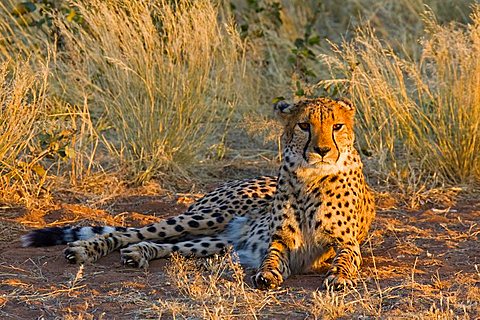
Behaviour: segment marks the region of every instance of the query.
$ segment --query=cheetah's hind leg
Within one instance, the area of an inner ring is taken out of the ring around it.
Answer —
[[[207,236],[196,239],[184,241],[173,244],[167,243],[159,243],[151,241],[143,241],[139,243],[133,244],[125,248],[120,250],[121,254],[121,260],[125,265],[137,268],[147,268],[150,260],[168,257],[172,252],[177,252],[184,256],[205,257],[218,253],[223,253],[227,246],[232,244],[224,238],[220,237]]]

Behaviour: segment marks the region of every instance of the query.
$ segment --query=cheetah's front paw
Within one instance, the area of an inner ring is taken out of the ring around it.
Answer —
[[[328,289],[339,290],[350,288],[352,288],[356,286],[356,280],[349,277],[337,271],[339,270],[335,267],[329,271],[325,280],[324,281],[324,287]]]
[[[95,256],[89,255],[85,241],[77,241],[68,243],[68,247],[64,250],[64,255],[68,262],[73,264],[78,263],[76,264],[91,263],[97,260]]]
[[[255,287],[259,289],[265,290],[274,289],[280,286],[283,281],[283,278],[281,274],[277,272],[269,271],[259,271],[253,278],[253,282]]]
[[[144,249],[143,251],[141,247],[134,245],[133,245],[126,248],[120,250],[121,256],[121,260],[124,265],[136,268],[147,268],[149,264],[144,254]]]

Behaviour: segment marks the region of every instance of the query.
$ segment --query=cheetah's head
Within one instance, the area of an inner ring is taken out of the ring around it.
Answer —
[[[285,125],[284,136],[284,161],[290,166],[322,169],[326,172],[338,171],[340,166],[347,163],[346,161],[351,159],[350,154],[353,150],[354,136],[353,128],[355,109],[352,103],[345,99],[315,98],[317,99],[305,99],[293,104],[282,101],[276,103],[274,107],[275,111]]]

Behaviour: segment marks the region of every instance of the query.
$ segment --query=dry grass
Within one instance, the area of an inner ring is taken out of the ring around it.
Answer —
[[[120,159],[137,182],[145,182],[153,177],[162,178],[175,171],[178,179],[192,172],[187,166],[202,157],[208,146],[217,140],[242,100],[237,92],[243,92],[242,86],[245,64],[243,44],[231,22],[220,17],[217,8],[209,1],[184,1],[174,7],[167,1],[156,2],[140,1],[113,2],[93,1],[86,6],[79,4],[78,9],[87,27],[78,31],[66,25],[62,25],[61,32],[67,51],[62,53],[64,88],[75,79],[79,85],[70,96],[88,95],[92,103],[91,110],[103,113],[113,130],[103,136],[106,145],[116,158]]]
[[[0,117],[0,190],[1,196],[15,202],[26,198],[30,203],[35,201],[34,199],[39,197],[46,182],[46,172],[39,162],[47,154],[34,154],[30,152],[34,147],[34,138],[38,133],[35,123],[38,119],[44,117],[46,109],[45,94],[47,83],[46,69],[36,73],[28,68],[28,61],[19,61],[7,60],[0,65],[0,106],[1,110]]]
[[[334,293],[317,289],[322,277],[310,275],[290,279],[283,290],[261,292],[250,288],[249,275],[228,256],[199,261],[175,257],[165,271],[148,272],[111,268],[112,262],[84,268],[59,265],[58,252],[45,250],[25,258],[7,245],[24,228],[14,221],[42,225],[89,219],[123,225],[122,215],[110,217],[115,195],[139,192],[124,187],[132,183],[145,185],[144,190],[156,194],[163,188],[182,185],[189,190],[197,189],[193,178],[215,176],[224,179],[255,173],[278,159],[278,129],[269,119],[271,99],[278,96],[294,99],[318,94],[349,95],[358,106],[358,143],[365,154],[369,179],[383,184],[382,190],[401,192],[400,205],[450,206],[460,189],[477,187],[480,175],[480,59],[480,7],[469,8],[474,1],[414,0],[232,1],[234,8],[226,1],[146,1],[80,0],[71,2],[51,1],[36,2],[35,12],[18,12],[18,0],[0,3],[0,182],[2,245],[0,268],[0,318],[15,315],[74,319],[125,316],[135,318],[219,318],[412,319],[476,319],[480,315],[478,286],[480,274],[474,260],[479,233],[477,220],[468,215],[452,217],[454,211],[432,211],[431,221],[412,212],[395,211],[384,213],[390,221],[380,221],[372,236],[362,281],[356,290]],[[56,208],[64,208],[63,217],[37,209],[52,201],[52,193],[60,203]],[[23,203],[31,211],[15,215],[6,203]],[[442,268],[451,264],[451,249],[456,257],[453,275]],[[43,18],[49,18],[51,23],[37,24]],[[143,216],[137,223],[151,221]],[[168,212],[170,203],[160,208]],[[2,248],[10,250],[6,259]]]
[[[108,1],[90,0],[71,4],[52,2],[38,3],[36,11],[19,13],[18,0],[0,6],[2,42],[1,55],[36,74],[43,74],[43,104],[49,106],[43,112],[39,104],[29,116],[37,131],[17,131],[37,144],[30,152],[34,158],[46,150],[45,143],[57,146],[60,150],[49,150],[49,158],[38,161],[49,176],[76,186],[102,172],[117,173],[123,182],[145,183],[154,178],[169,186],[184,184],[202,172],[202,167],[212,171],[211,163],[223,158],[248,159],[275,158],[277,148],[271,143],[265,146],[263,137],[278,137],[278,129],[264,117],[274,96],[286,96],[349,93],[360,109],[358,137],[362,148],[375,156],[374,174],[384,183],[394,183],[407,194],[447,183],[476,184],[479,175],[478,158],[478,117],[468,115],[478,113],[478,9],[468,17],[470,1],[403,0],[398,2],[349,0],[341,5],[334,1],[284,1],[278,4],[271,1],[233,2],[233,7],[214,1],[182,1],[176,4],[166,1]],[[246,127],[254,139],[247,144],[241,127]],[[51,23],[38,23],[47,17]],[[451,20],[458,21],[450,25],[442,25]]]
[[[270,302],[262,296],[261,293],[248,287],[243,281],[245,274],[242,268],[238,263],[234,262],[233,256],[229,254],[223,257],[217,256],[203,261],[186,259],[177,255],[172,258],[172,263],[166,271],[169,278],[173,285],[179,290],[181,295],[187,298],[190,301],[188,310],[183,310],[184,316],[196,316],[213,319],[218,318],[225,318],[236,315],[238,316],[242,315],[249,318],[255,317],[264,306]],[[164,309],[164,313],[170,311],[173,315],[174,310]],[[163,308],[170,304],[165,302]]]
[[[174,182],[183,179],[198,171],[190,165],[209,157],[217,159],[224,156],[224,140],[232,119],[238,122],[239,115],[253,107],[256,101],[255,95],[243,94],[258,90],[256,75],[246,71],[250,68],[245,57],[245,46],[228,15],[221,15],[222,7],[209,1],[186,1],[173,5],[167,1],[152,3],[147,1],[121,2],[90,1],[77,3],[74,8],[76,15],[82,17],[79,25],[53,12],[51,29],[43,25],[37,29],[26,27],[24,21],[29,15],[17,17],[9,13],[12,6],[2,8],[5,19],[0,25],[5,41],[13,44],[3,50],[3,55],[12,58],[30,54],[32,46],[37,49],[30,65],[36,66],[52,59],[47,100],[57,108],[52,115],[60,118],[71,117],[66,122],[73,129],[71,169],[75,181],[89,176],[95,165],[105,168],[107,149],[110,164],[105,169],[118,168],[127,173],[126,180],[137,184],[147,182],[153,177]]]
[[[380,172],[390,177],[389,182],[399,182],[401,190],[411,192],[429,183],[462,183],[466,185],[480,181],[480,130],[480,105],[479,82],[480,66],[478,58],[480,51],[480,10],[477,6],[471,16],[472,23],[463,27],[456,24],[439,26],[432,15],[427,16],[428,31],[422,42],[423,48],[419,62],[402,58],[375,36],[371,30],[361,31],[353,42],[333,47],[337,57],[323,55],[332,73],[345,79],[343,84],[360,109],[358,135],[362,149],[367,153],[373,153],[378,162]]]

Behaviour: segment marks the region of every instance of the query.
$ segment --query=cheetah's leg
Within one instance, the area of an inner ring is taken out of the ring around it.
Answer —
[[[72,263],[91,263],[108,254],[113,251],[131,244],[140,242],[146,240],[169,240],[179,238],[188,235],[204,235],[206,236],[221,232],[232,218],[232,216],[216,208],[211,210],[210,214],[202,216],[202,220],[193,220],[191,213],[179,215],[139,229],[134,231],[118,232],[105,234],[86,240],[82,240],[69,243],[64,252],[65,258]]]
[[[310,267],[307,271],[309,272],[316,273],[325,273],[330,269],[331,265],[331,263],[336,254],[334,249],[333,247],[329,247],[329,248],[313,261]]]
[[[349,242],[337,249],[337,253],[327,274],[324,284],[327,288],[341,289],[347,287],[352,287],[356,284],[356,279],[362,260],[359,243],[355,241],[356,242]]]
[[[139,268],[144,268],[148,267],[148,261],[155,259],[163,258],[169,256],[172,252],[177,252],[184,256],[189,256],[204,257],[212,255],[216,253],[221,253],[229,243],[224,239],[216,237],[202,237],[202,238],[189,241],[185,241],[174,244],[149,242],[150,241],[143,241],[139,243],[131,245],[121,250],[121,256],[122,262],[126,265]]]
[[[254,285],[260,289],[273,289],[279,287],[284,280],[285,279],[290,276],[291,272],[289,264],[289,253],[292,248],[291,242],[287,241],[287,238],[277,234],[272,237],[272,241],[260,268],[257,273],[253,278]]]

